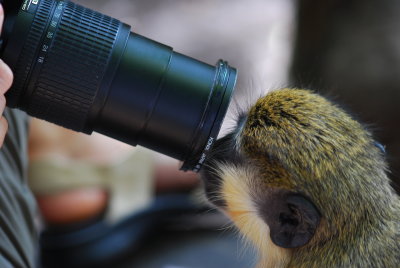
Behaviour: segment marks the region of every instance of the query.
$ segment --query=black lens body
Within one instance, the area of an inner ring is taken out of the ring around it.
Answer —
[[[117,20],[65,0],[4,0],[3,4],[6,12],[6,17],[2,35],[2,58],[13,69],[15,78],[13,86],[6,95],[8,106],[21,109],[31,115],[77,131],[89,134],[96,131],[133,145],[139,144],[184,162],[182,169],[198,171],[206,157],[217,136],[230,101],[237,75],[236,70],[228,66],[226,62],[219,61],[215,67],[175,52],[169,47],[131,32],[129,26]]]

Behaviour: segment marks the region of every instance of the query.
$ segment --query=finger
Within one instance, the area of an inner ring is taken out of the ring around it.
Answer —
[[[0,95],[4,95],[6,91],[10,88],[13,82],[13,74],[10,68],[4,61],[0,59]]]
[[[4,95],[0,95],[0,117],[3,113],[6,105],[6,99]]]
[[[3,27],[4,15],[4,10],[2,5],[0,3],[0,35]]]
[[[4,94],[11,86],[13,79],[13,74],[10,68],[1,60],[0,61],[0,94]],[[4,15],[4,10],[2,4],[0,4],[0,35],[3,27]]]
[[[6,117],[1,117],[0,120],[0,148],[3,145],[6,134],[8,130],[8,123],[6,119],[4,118]]]

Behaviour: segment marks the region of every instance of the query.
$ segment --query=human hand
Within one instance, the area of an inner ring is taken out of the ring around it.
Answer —
[[[5,94],[7,91],[11,86],[13,81],[13,74],[10,68],[0,59],[0,147],[3,145],[4,139],[8,129],[8,123],[6,119],[4,118],[3,114],[6,104]],[[2,6],[0,4],[0,29],[2,29],[4,18],[4,10]]]

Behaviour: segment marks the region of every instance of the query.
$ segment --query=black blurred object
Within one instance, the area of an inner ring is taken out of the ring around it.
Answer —
[[[225,231],[222,235],[220,231],[227,222],[219,213],[210,211],[210,207],[200,206],[187,194],[172,194],[157,197],[151,206],[143,211],[130,216],[123,221],[113,224],[100,220],[77,229],[63,230],[51,229],[44,232],[41,237],[41,250],[42,264],[44,268],[97,267],[120,267],[160,268],[169,265],[192,268],[218,268],[226,265],[232,268],[249,267],[256,257],[248,252],[238,252],[238,237],[231,232]],[[237,258],[242,253],[242,259]]]
[[[328,0],[324,1],[312,0],[299,0],[298,5],[298,27],[294,58],[291,71],[291,78],[293,86],[310,88],[316,90],[348,107],[358,119],[367,124],[374,134],[377,140],[385,146],[391,171],[389,174],[397,191],[400,193],[400,50],[400,1],[394,0]]]

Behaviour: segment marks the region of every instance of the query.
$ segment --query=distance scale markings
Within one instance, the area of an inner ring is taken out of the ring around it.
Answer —
[[[58,2],[50,22],[44,39],[42,43],[42,48],[41,46],[40,51],[37,59],[37,63],[41,65],[44,63],[47,54],[52,42],[56,31],[60,22],[60,19],[64,9],[66,3],[62,1]]]
[[[53,15],[50,20],[47,28],[42,36],[42,42],[40,43],[38,51],[34,61],[33,62],[32,70],[28,80],[27,90],[25,91],[26,96],[30,95],[34,92],[36,83],[38,79],[40,74],[47,55],[54,38],[56,32],[58,28],[62,14],[67,3],[63,1],[58,1],[53,11]]]

